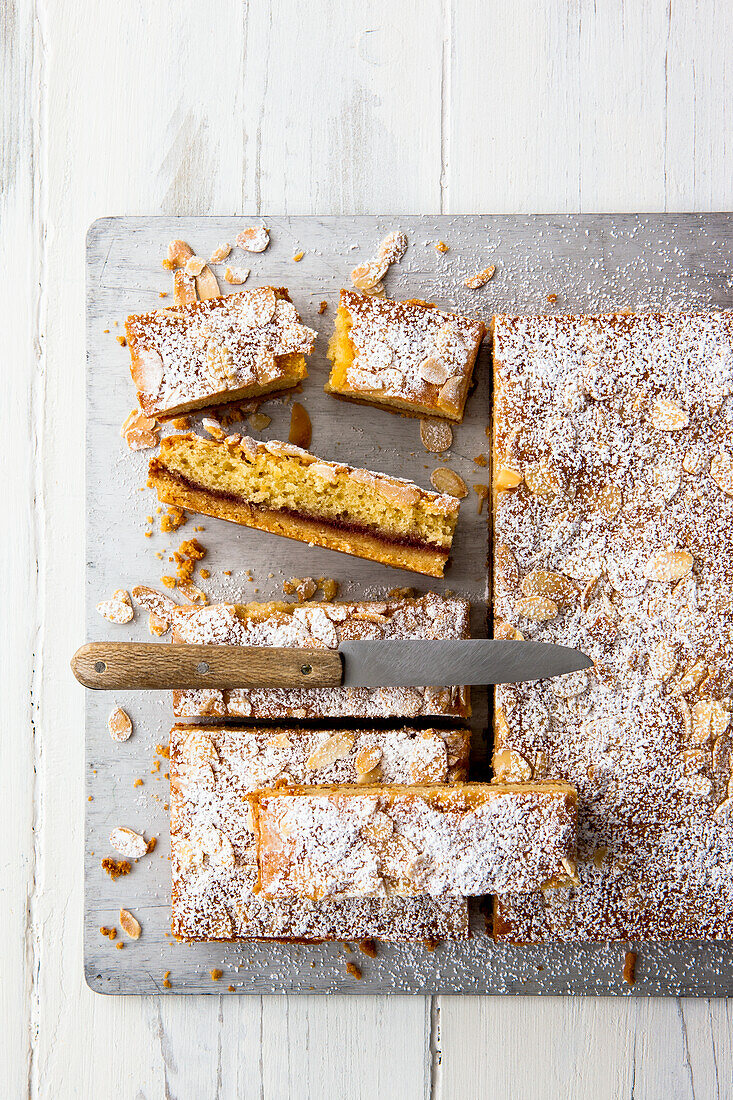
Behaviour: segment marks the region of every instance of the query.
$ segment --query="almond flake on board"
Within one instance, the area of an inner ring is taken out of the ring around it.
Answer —
[[[451,469],[446,467],[442,467],[434,470],[431,474],[430,480],[432,485],[438,492],[450,495],[459,499],[464,499],[468,494],[467,486],[461,477]]]
[[[227,266],[224,277],[226,282],[232,285],[241,285],[246,281],[250,274],[250,269],[246,268],[234,267]]]
[[[209,259],[209,263],[221,263],[228,257],[232,249],[231,243],[225,242],[217,247],[211,254]]]
[[[109,838],[110,845],[118,852],[127,858],[137,859],[147,854],[148,844],[142,835],[127,827],[118,827],[113,830]]]
[[[120,909],[119,916],[119,921],[122,928],[129,938],[137,940],[140,937],[142,929],[140,924],[131,912],[125,909]]]
[[[133,726],[132,720],[122,708],[118,707],[108,716],[108,729],[113,740],[120,742],[127,741],[132,734]]]
[[[269,230],[263,226],[255,226],[246,228],[237,235],[236,240],[237,245],[244,250],[249,252],[258,253],[263,251],[269,246]]]
[[[99,614],[110,622],[120,625],[128,623],[133,619],[134,613],[130,597],[126,590],[115,590],[110,600],[98,603],[96,608]]]
[[[420,424],[420,435],[423,446],[429,453],[443,453],[451,447],[453,440],[453,435],[451,427],[443,421],[421,419]]]
[[[183,267],[194,254],[193,251],[187,243],[181,240],[173,240],[169,242],[167,257],[169,263],[176,267]]]
[[[184,269],[187,274],[195,277],[201,274],[206,262],[203,257],[192,255],[186,262]]]

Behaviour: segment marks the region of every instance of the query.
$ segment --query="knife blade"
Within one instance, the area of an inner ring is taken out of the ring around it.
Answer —
[[[296,688],[484,685],[542,679],[590,667],[593,661],[579,650],[548,643],[481,639],[464,640],[384,639],[376,641],[343,641],[338,650],[324,650],[257,646],[172,644],[156,643],[89,643],[78,650],[70,662],[75,676],[85,687],[96,689],[168,689]]]

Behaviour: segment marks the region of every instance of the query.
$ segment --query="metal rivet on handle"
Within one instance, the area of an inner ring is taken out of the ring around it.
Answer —
[[[97,673],[102,673],[106,671],[106,664],[103,660],[99,660],[94,663],[94,668]]]
[[[308,676],[312,671],[312,665],[306,664],[301,667],[301,674]]]
[[[201,661],[197,667],[197,672],[202,675],[208,673],[210,670],[209,665],[206,661]]]

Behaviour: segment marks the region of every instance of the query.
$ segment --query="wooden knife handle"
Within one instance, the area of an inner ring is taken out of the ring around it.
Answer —
[[[72,657],[71,666],[76,678],[87,688],[107,690],[118,689],[269,688],[336,687],[342,684],[342,659],[337,651],[293,648],[151,643],[105,643],[84,644]]]

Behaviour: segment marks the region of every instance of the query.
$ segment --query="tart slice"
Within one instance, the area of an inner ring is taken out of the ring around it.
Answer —
[[[131,371],[140,406],[146,416],[162,421],[196,410],[290,389],[307,376],[305,356],[312,351],[317,333],[302,325],[286,288],[260,287],[175,308],[130,316],[126,323],[127,342],[131,352]]]
[[[315,902],[299,898],[269,900],[255,892],[258,878],[256,838],[246,793],[275,784],[322,782],[450,782],[464,774],[468,763],[469,731],[456,732],[451,743],[459,755],[455,768],[447,767],[448,731],[395,728],[306,729],[277,727],[177,726],[170,733],[172,920],[173,933],[190,941],[220,939],[359,940],[369,937],[400,941],[464,939],[468,936],[467,902],[460,897],[364,898]],[[380,765],[365,771],[376,760]]]
[[[179,507],[397,567],[437,577],[443,575],[458,517],[459,503],[454,497],[424,490],[412,482],[324,460],[290,444],[274,441],[261,442],[235,436],[223,441],[207,440],[190,433],[163,438],[159,455],[150,462],[148,484],[157,490],[159,500]]]
[[[474,364],[486,329],[480,321],[441,310],[421,300],[393,301],[342,289],[328,356],[334,364],[325,391],[339,397],[390,408],[410,415],[442,417],[455,421],[462,420]]]
[[[530,892],[552,886],[571,885],[575,878],[576,792],[569,784],[490,784],[472,783],[450,786],[294,787],[255,792],[249,796],[257,839],[260,893],[265,897],[304,897],[308,899],[460,894],[468,897],[496,892]]]
[[[133,597],[172,627],[172,641],[194,644],[283,646],[306,649],[337,648],[342,640],[418,638],[435,639],[470,637],[470,608],[467,600],[430,593],[417,597],[394,597],[381,601],[292,604],[283,602],[178,606],[150,589],[134,588]],[[188,689],[173,691],[173,714],[178,718],[226,718],[264,720],[292,719],[314,721],[338,718],[375,720],[405,718],[464,720],[471,715],[469,687],[462,686],[389,687],[279,688]],[[449,764],[454,765],[453,749],[448,745]]]

